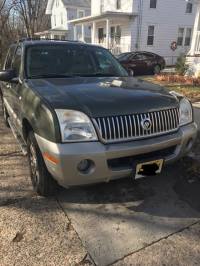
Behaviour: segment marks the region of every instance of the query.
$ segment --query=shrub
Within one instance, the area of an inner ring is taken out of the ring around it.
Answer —
[[[186,56],[182,54],[177,58],[177,62],[175,67],[176,71],[179,75],[184,75],[188,69],[189,66],[186,64]]]

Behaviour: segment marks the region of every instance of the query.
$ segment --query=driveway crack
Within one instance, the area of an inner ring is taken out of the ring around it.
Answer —
[[[71,219],[69,217],[63,208],[58,199],[58,198],[55,197],[55,201],[56,200],[59,207],[62,211],[69,221],[69,226],[72,227],[76,234],[82,245],[85,249],[87,253],[80,264],[80,265],[84,265],[84,261],[88,263],[90,260],[92,265],[93,264],[95,266],[97,265],[93,259],[91,254],[88,251],[86,247],[83,242],[78,233],[73,226]]]
[[[114,265],[116,263],[122,261],[126,258],[134,254],[139,253],[139,252],[144,250],[162,241],[163,240],[165,240],[171,237],[172,236],[182,232],[185,230],[186,230],[195,225],[200,223],[200,220],[197,221],[180,229],[175,232],[172,233],[155,241],[154,241],[149,244],[147,244],[143,247],[139,249],[128,254],[127,254],[121,258],[116,260],[113,262],[107,265],[108,266]]]

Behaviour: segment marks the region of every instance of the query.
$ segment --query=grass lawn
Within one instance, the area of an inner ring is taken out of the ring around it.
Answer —
[[[195,102],[200,102],[200,86],[187,85],[175,83],[169,83],[165,81],[160,81],[156,80],[154,76],[141,76],[143,77],[139,77],[139,78],[152,83],[158,84],[165,87],[171,91],[176,91],[176,92],[186,96],[187,97],[194,103]]]

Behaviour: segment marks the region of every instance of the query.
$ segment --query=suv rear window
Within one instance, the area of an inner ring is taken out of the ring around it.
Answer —
[[[78,76],[127,76],[128,74],[124,69],[112,55],[106,50],[101,48],[89,46],[71,45],[65,45],[44,45],[30,46],[27,51],[26,62],[26,73],[29,78],[56,77],[69,76],[67,77]]]

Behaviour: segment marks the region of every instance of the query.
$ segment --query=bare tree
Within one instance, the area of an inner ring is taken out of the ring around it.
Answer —
[[[2,64],[2,62],[5,52],[5,48],[7,44],[9,38],[10,39],[11,34],[10,29],[8,32],[9,19],[10,13],[12,9],[12,3],[9,1],[4,0],[0,2],[0,64]]]
[[[26,31],[27,36],[29,37],[33,37],[35,32],[43,30],[47,28],[49,24],[49,19],[45,14],[45,13],[47,2],[46,0],[17,0],[15,4],[15,9],[18,13],[24,24]]]
[[[5,6],[7,0],[1,0],[0,3],[0,15]]]
[[[45,15],[45,11],[47,2],[47,0],[0,0],[0,65],[2,65],[3,60],[7,51],[7,47],[13,42],[23,37],[33,37],[35,32],[40,31],[47,29],[50,25],[49,24],[49,17]]]

